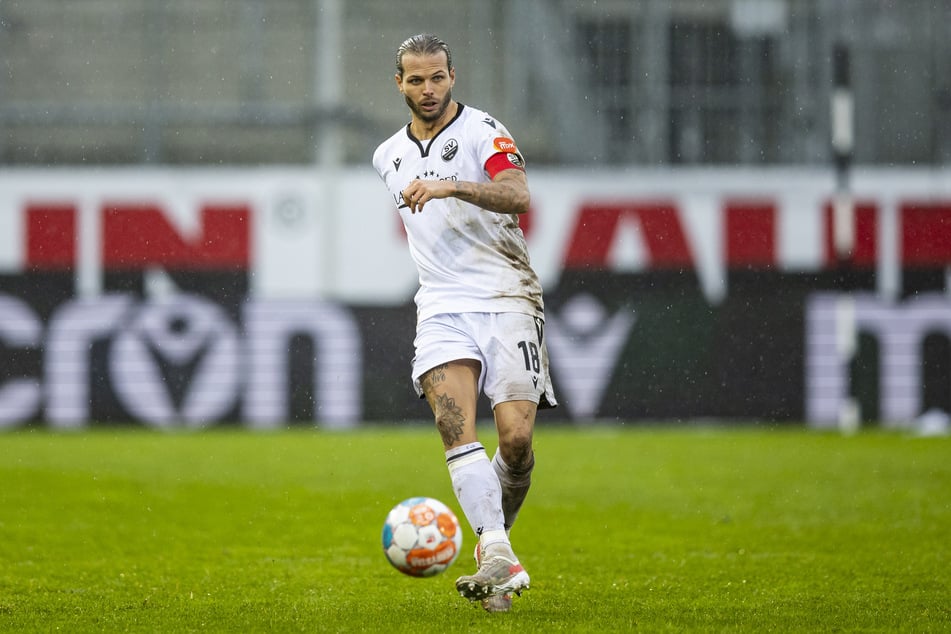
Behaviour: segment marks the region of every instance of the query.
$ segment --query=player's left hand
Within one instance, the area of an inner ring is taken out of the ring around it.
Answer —
[[[426,180],[414,179],[402,193],[403,200],[410,209],[412,213],[421,212],[426,202],[436,198],[443,198],[447,196],[446,187],[445,183],[441,181]]]

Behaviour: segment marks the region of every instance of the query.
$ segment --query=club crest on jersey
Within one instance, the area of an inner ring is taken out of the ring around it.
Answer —
[[[498,137],[494,139],[494,148],[500,152],[515,153],[518,151],[515,143],[513,139],[506,137]]]
[[[458,143],[455,139],[449,139],[443,147],[441,153],[441,157],[444,161],[448,161],[452,160],[457,153],[459,148]]]

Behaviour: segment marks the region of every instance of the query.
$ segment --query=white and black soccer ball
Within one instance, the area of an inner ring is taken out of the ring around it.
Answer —
[[[415,497],[400,502],[388,514],[383,527],[382,538],[383,550],[388,561],[400,572],[414,577],[429,577],[445,571],[457,558],[462,546],[462,531],[458,520],[450,508],[438,500],[427,497]]]

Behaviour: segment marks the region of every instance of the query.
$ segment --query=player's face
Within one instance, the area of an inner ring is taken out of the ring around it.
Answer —
[[[416,118],[428,123],[439,121],[446,112],[451,101],[451,89],[454,82],[454,70],[448,68],[446,55],[441,52],[433,55],[425,55],[405,54],[402,59],[404,71],[402,79],[398,74],[396,80],[407,104]]]

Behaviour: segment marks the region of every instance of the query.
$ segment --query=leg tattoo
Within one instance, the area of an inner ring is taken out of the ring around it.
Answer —
[[[444,394],[439,395],[434,395],[433,403],[433,407],[436,420],[436,425],[445,446],[448,447],[461,438],[464,430],[465,419],[460,408],[455,403],[454,399]]]
[[[421,384],[435,416],[436,425],[445,446],[448,447],[459,440],[463,434],[465,419],[461,409],[452,397],[445,394],[437,394],[436,389],[439,384],[445,381],[448,364],[443,364],[428,371],[421,379]]]

